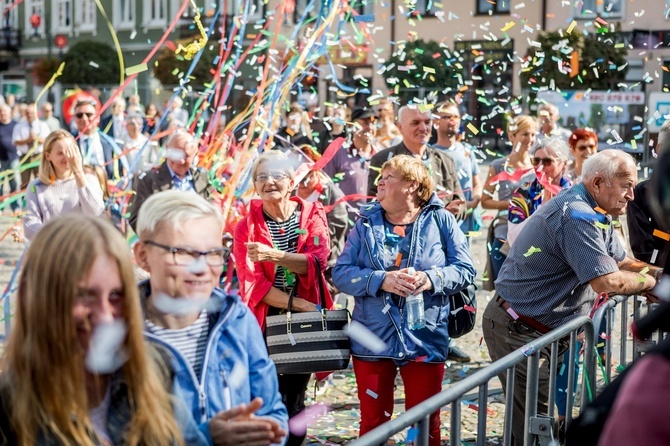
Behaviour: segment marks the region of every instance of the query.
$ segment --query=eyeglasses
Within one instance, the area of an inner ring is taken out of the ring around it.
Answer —
[[[207,264],[213,267],[219,267],[225,264],[230,254],[230,250],[227,248],[216,248],[205,251],[201,251],[185,248],[174,247],[158,243],[151,240],[143,242],[148,245],[152,245],[160,248],[172,253],[174,264],[178,266],[187,266],[201,257],[204,256]]]
[[[273,172],[265,174],[265,173],[257,175],[255,181],[263,183],[268,181],[271,177],[275,182],[278,182],[284,179],[288,178],[288,175],[284,173],[280,172]]]
[[[538,166],[541,162],[543,166],[547,167],[553,164],[553,163],[555,159],[553,158],[546,157],[546,158],[533,157],[532,159],[531,157],[531,164],[534,166]]]
[[[94,117],[95,115],[95,113],[91,113],[89,112],[85,113],[79,112],[81,113],[76,113],[75,116],[77,119],[81,119],[85,116],[84,115],[90,119]]]

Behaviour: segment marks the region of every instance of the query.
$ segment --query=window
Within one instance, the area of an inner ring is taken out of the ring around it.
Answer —
[[[53,0],[52,5],[52,34],[58,34],[62,33],[67,34],[71,34],[72,30],[73,16],[73,4],[72,0]]]
[[[414,11],[415,11],[422,16],[435,16],[442,11],[438,5],[442,3],[440,0],[415,0],[413,3]]]
[[[477,0],[477,15],[487,15],[510,14],[510,2],[513,0]]]
[[[623,18],[623,6],[624,0],[582,0],[575,3],[573,7],[573,13],[575,18],[583,18],[588,19],[600,16],[604,18]]]
[[[350,4],[353,9],[360,15],[374,15],[374,0],[353,0]]]
[[[256,21],[261,20],[264,16],[264,4],[265,4],[263,0],[249,0],[248,20],[252,23]],[[245,10],[247,1],[243,0],[234,0],[234,4],[235,7],[233,11],[228,11],[229,14],[234,16],[243,17]],[[233,1],[229,1],[228,5],[232,5]]]
[[[116,29],[127,29],[131,30],[135,28],[135,0],[115,0],[113,3],[113,24]]]
[[[0,6],[2,9],[2,11],[7,11],[9,8],[9,13],[4,13],[2,21],[2,28],[16,29],[20,28],[17,19],[18,8],[12,6],[16,2],[13,0],[0,0]]]
[[[96,33],[97,25],[97,12],[96,5],[94,0],[75,0],[75,9],[74,18],[75,30],[77,33],[82,32],[90,32],[94,34]]]
[[[143,0],[144,8],[144,15],[143,26],[146,28],[150,28],[163,27],[167,25],[167,0]]]
[[[44,6],[44,0],[25,0],[25,32],[27,36],[33,36],[36,34],[39,36],[44,36],[45,29]],[[31,18],[34,16],[39,17],[40,23],[36,30],[31,23]]]

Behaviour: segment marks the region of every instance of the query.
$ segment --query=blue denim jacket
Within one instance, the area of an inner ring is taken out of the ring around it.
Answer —
[[[256,397],[263,398],[263,407],[254,415],[273,418],[278,421],[282,428],[288,431],[288,415],[279,393],[276,369],[268,354],[263,335],[255,317],[238,296],[225,294],[222,290],[217,288],[213,293],[208,304],[210,327],[210,331],[200,376],[196,376],[192,366],[181,353],[158,337],[144,330],[148,339],[167,348],[174,358],[173,365],[177,385],[196,422],[211,443],[208,420],[221,411],[243,404],[247,404]],[[139,285],[143,302],[150,293],[149,283],[146,281]],[[234,369],[234,382],[230,379]]]
[[[394,300],[391,295],[380,289],[386,273],[383,266],[384,220],[382,206],[374,202],[362,215],[349,235],[346,245],[332,272],[333,281],[340,291],[354,296],[355,304],[352,319],[365,325],[386,344],[385,350],[380,353],[371,352],[352,338],[352,354],[363,359],[386,358],[402,363],[408,360],[420,360],[424,362],[438,363],[446,361],[449,344],[448,325],[449,305],[447,297],[473,282],[476,274],[466,238],[455,219],[444,207],[444,203],[434,194],[420,213],[407,236],[411,237],[410,248],[407,266],[427,273],[433,285],[433,290],[424,293],[426,327],[419,330],[408,330],[403,313],[404,299]]]

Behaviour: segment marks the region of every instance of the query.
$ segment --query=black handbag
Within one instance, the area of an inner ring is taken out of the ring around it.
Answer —
[[[350,359],[350,340],[344,330],[349,321],[349,314],[347,310],[326,310],[325,287],[319,265],[317,260],[317,275],[319,279],[316,284],[320,300],[321,311],[311,312],[291,312],[293,299],[298,287],[296,282],[289,297],[288,308],[285,314],[266,317],[266,341],[269,355],[275,364],[278,373],[283,374],[308,373],[342,370],[348,367]]]
[[[448,331],[450,338],[459,338],[470,332],[474,329],[476,321],[476,312],[477,308],[476,295],[476,287],[473,283],[462,290],[449,296],[450,312],[448,319]]]

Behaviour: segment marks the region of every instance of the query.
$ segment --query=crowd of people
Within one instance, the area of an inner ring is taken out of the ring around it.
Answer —
[[[441,391],[445,361],[469,362],[470,358],[449,339],[449,296],[473,284],[477,273],[470,252],[470,238],[483,227],[482,211],[495,211],[488,232],[488,261],[482,277],[483,288],[496,291],[483,314],[484,341],[494,361],[578,316],[588,313],[597,293],[647,294],[651,299],[667,255],[666,242],[651,234],[666,227],[652,216],[633,157],[617,149],[597,152],[597,135],[586,127],[570,131],[558,126],[558,108],[551,103],[538,107],[538,116],[511,116],[506,131],[510,151],[489,163],[485,181],[480,176],[481,155],[463,139],[460,103],[451,99],[426,108],[383,100],[374,107],[333,106],[323,118],[293,103],[276,132],[248,167],[249,193],[242,193],[232,215],[223,215],[215,198],[230,170],[218,170],[225,178],[217,179],[198,162],[213,141],[237,164],[244,153],[232,149],[237,139],[254,138],[253,132],[216,125],[216,133],[200,141],[187,126],[189,115],[177,97],[163,119],[154,104],[142,107],[137,96],[114,99],[109,116],[101,119],[96,98],[84,98],[74,103],[72,123],[61,128],[50,103],[42,104],[42,120],[31,103],[19,118],[10,104],[0,105],[0,167],[9,183],[5,200],[23,223],[23,233],[29,242],[18,283],[19,302],[0,373],[0,438],[7,444],[63,443],[68,444],[303,444],[306,432],[289,428],[289,420],[304,411],[309,374],[278,374],[265,346],[266,316],[320,310],[319,291],[324,290],[326,307],[334,308],[337,296],[353,296],[352,320],[368,327],[383,348],[352,336],[351,349],[361,411],[361,435],[391,419],[395,378],[399,372],[404,384],[406,409]],[[513,444],[524,443],[526,371],[524,362],[514,369]],[[547,414],[549,372],[570,359],[562,342],[558,364],[543,350],[538,411]],[[628,256],[616,223],[627,207],[632,258]],[[409,300],[421,297],[422,324],[408,324]],[[440,445],[440,420],[438,411],[430,416],[430,445]],[[556,398],[560,411],[573,393],[559,375]],[[665,124],[655,151],[659,152],[670,142],[670,124]],[[122,235],[137,234],[131,252]]]

